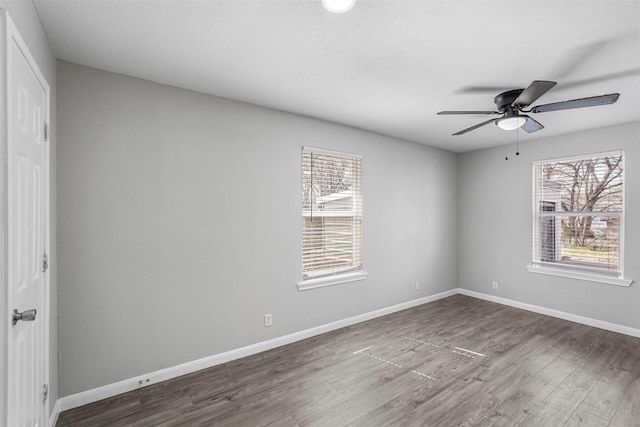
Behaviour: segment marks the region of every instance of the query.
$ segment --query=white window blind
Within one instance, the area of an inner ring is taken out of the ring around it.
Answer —
[[[358,156],[304,147],[302,153],[302,281],[362,270],[362,198],[361,175],[361,158]]]
[[[543,266],[585,271],[592,273],[622,277],[622,268],[624,189],[624,152],[612,152],[574,158],[543,161],[534,163],[534,203],[533,238],[533,263]]]

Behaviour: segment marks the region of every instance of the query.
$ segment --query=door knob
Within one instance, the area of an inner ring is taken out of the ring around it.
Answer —
[[[34,309],[27,310],[21,313],[16,309],[14,309],[12,320],[12,325],[16,325],[19,320],[28,321],[34,321],[36,318],[37,311],[38,310]]]

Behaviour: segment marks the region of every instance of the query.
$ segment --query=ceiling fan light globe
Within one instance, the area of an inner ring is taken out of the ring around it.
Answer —
[[[500,119],[495,122],[497,126],[504,130],[514,130],[519,128],[526,123],[526,118],[517,116],[515,117],[508,117]]]
[[[352,8],[355,3],[355,0],[322,0],[323,7],[329,11],[335,13],[342,13],[346,12]]]

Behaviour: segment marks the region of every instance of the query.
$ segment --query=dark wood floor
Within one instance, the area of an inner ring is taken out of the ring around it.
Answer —
[[[369,321],[68,411],[61,413],[57,426],[345,426],[624,426],[640,426],[640,339],[520,310],[460,295],[452,297]]]

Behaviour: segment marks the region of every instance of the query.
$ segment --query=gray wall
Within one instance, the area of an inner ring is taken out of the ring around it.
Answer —
[[[459,258],[458,262],[459,286],[463,288],[635,328],[640,328],[640,286],[635,282],[630,288],[532,273],[525,268],[531,262],[532,246],[532,161],[622,149],[626,150],[625,225],[625,277],[636,280],[640,279],[640,229],[640,148],[638,141],[640,126],[639,122],[630,124],[529,142],[520,145],[520,156],[514,156],[515,147],[509,147],[509,160],[505,162],[505,147],[466,153],[459,156],[458,198],[459,202]],[[499,281],[499,288],[496,292],[492,288],[492,280]]]
[[[58,68],[59,146],[58,150],[60,290],[59,301],[60,395],[64,396],[352,316],[457,287],[457,157],[452,153],[308,118],[213,97],[59,61]],[[300,292],[295,285],[301,276],[300,159],[302,144],[363,155],[364,223],[364,257],[367,280]],[[273,313],[273,327],[263,326],[264,313]],[[421,281],[421,290],[414,290],[415,281]]]
[[[28,47],[50,87],[51,92],[50,105],[51,128],[50,139],[51,155],[50,164],[51,244],[50,285],[51,305],[49,313],[50,321],[50,395],[49,404],[51,410],[58,397],[57,346],[57,301],[56,228],[56,97],[56,72],[57,64],[48,40],[35,9],[31,1],[12,1],[0,0],[0,8],[6,9]]]

